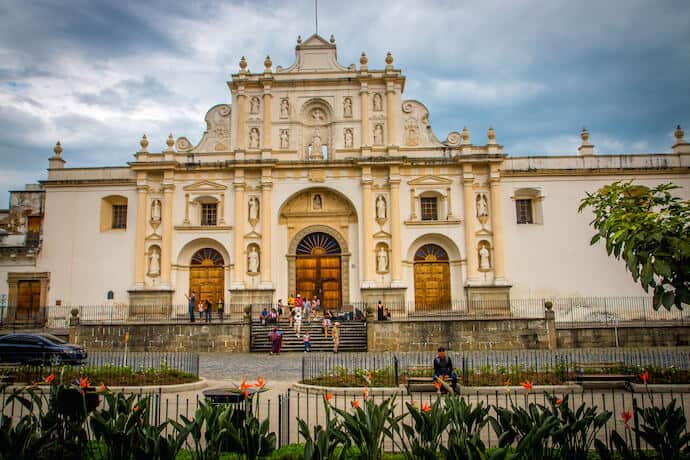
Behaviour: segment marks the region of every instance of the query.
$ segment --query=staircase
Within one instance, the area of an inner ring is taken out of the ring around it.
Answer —
[[[340,321],[340,341],[339,352],[346,352],[367,351],[367,328],[365,322],[357,321]],[[303,322],[301,329],[302,336],[307,330],[311,333],[311,352],[333,352],[333,341],[330,335],[326,338],[321,325],[321,320],[309,322]],[[251,325],[251,351],[268,353],[271,349],[269,334],[272,330],[274,324],[261,325],[260,321],[253,321]],[[303,336],[297,337],[294,329],[289,326],[289,320],[281,319],[278,325],[283,332],[282,352],[304,352]]]

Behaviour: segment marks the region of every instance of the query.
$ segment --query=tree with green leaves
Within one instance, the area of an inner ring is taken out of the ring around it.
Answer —
[[[670,310],[674,305],[681,310],[684,304],[690,304],[690,202],[673,195],[671,191],[680,188],[672,183],[662,184],[652,188],[627,182],[619,181],[603,187],[595,193],[589,193],[581,201],[578,211],[582,212],[586,208],[592,208],[594,218],[590,223],[597,231],[589,243],[594,246],[601,238],[605,241],[607,253],[618,259],[623,259],[635,282],[639,282],[646,292],[653,291],[653,307],[658,310],[661,305]]]

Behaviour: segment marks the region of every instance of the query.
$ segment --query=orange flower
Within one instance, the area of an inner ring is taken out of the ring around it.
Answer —
[[[415,400],[411,400],[410,403],[411,406],[415,407],[417,406],[417,402]]]
[[[645,385],[647,384],[649,379],[649,375],[648,371],[644,371],[640,376],[641,379]]]
[[[529,392],[532,390],[533,386],[531,382],[530,381],[526,381],[524,382],[520,382],[520,385]]]
[[[430,405],[423,403],[422,403],[421,407],[421,411],[424,412],[430,412],[432,410]]]
[[[135,412],[135,413],[139,411],[139,407],[135,405],[133,408],[133,412]]]
[[[437,391],[439,391],[441,387],[441,385],[440,381],[436,380],[434,383],[434,386]]]
[[[252,387],[252,384],[248,384],[246,381],[246,376],[242,381],[239,387],[244,393],[247,389]]]
[[[333,399],[333,394],[329,392],[330,393],[326,393],[325,398],[327,401],[331,401],[332,397]]]
[[[255,385],[256,388],[259,389],[263,388],[265,386],[265,382],[263,378],[259,377]]]
[[[632,416],[632,412],[623,410],[621,413],[621,417],[625,424],[627,425],[630,420],[631,420]]]
[[[364,388],[363,393],[365,401],[367,398],[368,400],[369,392],[369,388]]]
[[[351,403],[352,407],[356,409],[358,409],[360,405],[358,401],[356,400],[352,400]]]
[[[511,381],[510,378],[509,378],[504,381],[504,386],[509,386],[511,385]]]
[[[557,399],[556,401],[556,405],[559,406],[562,404],[563,400],[561,399]]]
[[[98,391],[100,392],[104,392],[107,391],[107,388],[105,384],[103,383],[101,383],[101,384]]]
[[[81,377],[79,380],[79,387],[83,389],[91,385],[87,377]]]
[[[244,390],[242,393],[245,398],[248,398],[249,396],[249,394],[247,390]]]
[[[51,373],[51,374],[46,377],[45,378],[44,380],[46,384],[51,384],[55,378],[55,375]]]

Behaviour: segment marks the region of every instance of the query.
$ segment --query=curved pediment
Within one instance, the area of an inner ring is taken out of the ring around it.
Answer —
[[[218,104],[210,109],[207,113],[205,117],[207,128],[203,135],[201,140],[198,145],[190,150],[195,153],[222,152],[230,150],[231,140],[231,106],[227,104]]]

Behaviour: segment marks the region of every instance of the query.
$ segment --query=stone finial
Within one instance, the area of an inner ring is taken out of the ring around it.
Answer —
[[[589,133],[585,127],[583,127],[580,134],[582,141],[582,145],[589,145]]]
[[[299,46],[302,42],[302,38],[301,35],[298,35],[297,39],[297,43]]]
[[[461,135],[463,142],[461,142],[465,145],[471,144],[470,143],[470,136],[467,127],[464,127],[462,131]]]
[[[246,72],[247,64],[247,62],[245,56],[242,56],[239,63],[240,71],[240,73],[242,73]]]
[[[140,141],[141,150],[142,152],[146,152],[149,144],[146,134],[143,134],[143,135]]]
[[[586,128],[583,127],[580,135],[582,140],[582,144],[578,148],[578,152],[580,156],[589,156],[594,155],[594,147],[589,141],[589,133]]]
[[[272,65],[272,61],[269,55],[267,55],[264,62],[265,70],[268,73],[270,73]]]
[[[172,133],[170,133],[166,141],[167,146],[168,146],[167,150],[172,150],[175,143],[175,141]]]
[[[394,60],[391,52],[389,51],[388,51],[385,59],[386,65],[386,69],[392,69]]]
[[[64,168],[64,164],[67,162],[62,158],[61,154],[63,150],[60,142],[58,141],[55,146],[53,150],[55,155],[49,158],[49,169],[57,169]],[[50,178],[50,172],[49,175]]]
[[[362,52],[360,59],[360,64],[362,69],[366,69],[367,67],[368,59],[365,52]]]
[[[495,131],[492,126],[488,130],[487,137],[488,135],[489,144],[495,144]]]
[[[332,33],[330,36],[330,42],[331,44],[335,44],[335,40],[336,41],[334,36]]]
[[[55,146],[54,149],[53,148],[56,157],[60,157],[63,150],[60,141],[57,141]]]
[[[677,127],[674,133],[675,138],[677,143],[682,143],[683,141],[684,135],[684,131],[682,130],[680,125],[677,125]]]

